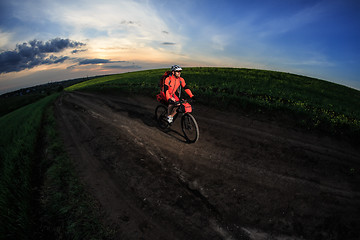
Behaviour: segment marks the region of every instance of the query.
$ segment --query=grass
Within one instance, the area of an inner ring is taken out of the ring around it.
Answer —
[[[96,202],[85,192],[74,171],[74,167],[64,151],[56,129],[56,124],[51,108],[51,104],[59,94],[55,94],[18,109],[0,118],[0,160],[0,223],[0,239],[7,239],[103,239],[111,233],[99,222],[100,214]]]
[[[187,68],[183,70],[182,76],[201,104],[209,105],[226,110],[238,110],[244,113],[261,113],[273,119],[286,119],[290,116],[294,124],[310,130],[318,130],[338,136],[350,137],[351,141],[360,141],[360,91],[326,81],[298,75],[280,72],[262,70],[231,68],[203,68]],[[108,76],[95,79],[72,86],[65,90],[82,90],[111,93],[141,94],[153,97],[159,92],[158,81],[166,69],[156,69]]]
[[[0,234],[6,238],[11,239],[13,234],[20,239],[26,239],[32,231],[33,225],[32,215],[34,213],[32,208],[33,192],[32,192],[34,177],[34,167],[36,163],[36,145],[41,126],[42,117],[44,109],[55,99],[56,95],[53,95],[26,106],[18,109],[0,118],[0,136],[1,134],[0,145],[1,150],[0,157],[1,161],[0,166],[0,201],[1,217]]]
[[[84,187],[79,180],[75,171],[73,163],[68,157],[56,128],[56,124],[53,111],[50,107],[46,112],[44,126],[44,142],[47,147],[43,162],[45,171],[44,176],[44,182],[41,193],[41,207],[42,211],[41,215],[40,228],[37,239],[107,239],[111,238],[112,230],[101,223],[102,215],[99,205],[84,189]]]

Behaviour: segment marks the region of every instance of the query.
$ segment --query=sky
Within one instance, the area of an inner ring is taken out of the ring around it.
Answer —
[[[176,1],[166,0],[0,0],[0,94],[22,88],[45,83],[84,77],[160,68],[169,68],[175,64],[182,66],[185,72],[186,67],[198,66],[249,68],[287,72],[317,78],[360,89],[360,1],[356,0],[188,0]]]

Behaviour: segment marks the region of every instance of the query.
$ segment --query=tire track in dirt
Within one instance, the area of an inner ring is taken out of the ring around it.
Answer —
[[[156,126],[153,116],[157,102],[151,99],[142,97],[122,97],[73,92],[64,94],[56,104],[56,114],[61,131],[70,156],[74,159],[81,178],[109,216],[110,220],[118,227],[118,238],[123,239],[280,239],[286,238],[325,239],[346,234],[348,240],[359,235],[352,227],[359,223],[359,175],[351,174],[350,169],[359,169],[360,152],[349,144],[327,137],[307,133],[232,113],[225,113],[202,106],[194,106],[194,114],[200,127],[200,140],[195,144],[186,144],[177,121],[170,132],[162,132]]]

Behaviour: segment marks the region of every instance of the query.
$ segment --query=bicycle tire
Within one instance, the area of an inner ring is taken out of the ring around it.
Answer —
[[[166,107],[163,105],[158,105],[155,110],[155,118],[159,127],[162,129],[167,129],[169,126],[169,122],[168,124],[167,118],[168,112],[167,107]]]
[[[195,143],[199,138],[199,128],[197,123],[194,117],[189,113],[186,113],[182,116],[181,121],[181,127],[184,135],[188,143]]]

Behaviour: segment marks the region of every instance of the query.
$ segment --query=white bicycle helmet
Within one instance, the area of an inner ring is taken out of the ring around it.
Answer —
[[[171,71],[180,71],[183,69],[178,65],[174,65],[171,67]]]

